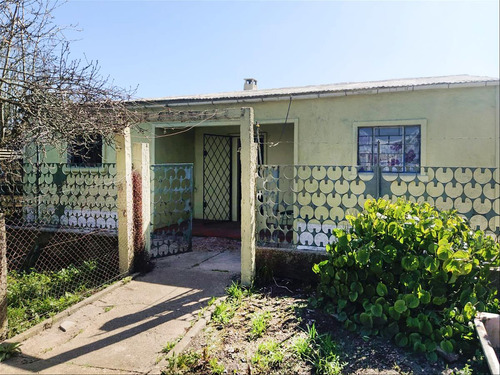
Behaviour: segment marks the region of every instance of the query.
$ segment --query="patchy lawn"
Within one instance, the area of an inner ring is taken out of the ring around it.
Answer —
[[[192,342],[189,348],[182,353],[171,354],[168,364],[163,370],[164,374],[357,374],[365,375],[384,374],[476,374],[487,373],[487,366],[482,362],[476,362],[470,366],[463,362],[448,365],[441,360],[433,364],[428,363],[424,356],[406,351],[381,338],[373,338],[363,337],[345,330],[334,318],[308,306],[308,298],[313,291],[295,287],[289,282],[282,280],[253,291],[246,291],[234,285],[228,289],[228,297],[223,301],[212,302],[212,318],[205,329]],[[172,348],[173,344],[166,346],[166,353]]]

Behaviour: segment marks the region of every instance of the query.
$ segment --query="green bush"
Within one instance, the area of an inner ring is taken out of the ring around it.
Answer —
[[[428,204],[418,204],[400,200],[394,203],[383,200],[368,200],[365,205],[365,210],[356,217],[348,216],[350,229],[335,229],[336,242],[327,247],[328,259],[314,266],[313,270],[320,276],[317,303],[336,316],[344,325],[346,329],[366,335],[381,335],[394,339],[397,345],[428,354],[428,359],[437,360],[436,349],[470,355],[477,347],[472,321],[477,311],[499,312],[499,303],[495,287],[490,282],[490,267],[499,265],[500,245],[480,231],[473,231],[464,220],[454,212],[446,211],[440,212]]]

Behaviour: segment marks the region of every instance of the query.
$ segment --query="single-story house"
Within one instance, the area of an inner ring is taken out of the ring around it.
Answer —
[[[129,106],[146,114],[144,123],[133,134],[133,142],[149,142],[151,165],[192,163],[193,196],[192,218],[219,221],[239,221],[241,199],[239,151],[241,107],[252,107],[255,115],[255,138],[258,143],[258,162],[263,165],[294,166],[330,166],[317,173],[319,183],[309,188],[306,180],[312,180],[312,172],[305,169],[302,185],[298,184],[302,172],[296,170],[286,177],[282,169],[269,172],[280,186],[274,212],[276,223],[266,217],[262,219],[267,227],[295,229],[294,240],[304,235],[303,243],[324,244],[331,239],[331,228],[344,220],[346,208],[362,206],[363,199],[376,195],[367,186],[376,168],[382,168],[386,174],[385,183],[392,183],[391,173],[396,173],[403,179],[392,185],[392,193],[409,192],[415,197],[421,194],[431,198],[440,208],[453,208],[476,217],[474,224],[500,234],[499,172],[500,168],[499,78],[460,75],[270,89],[258,89],[256,79],[245,79],[243,91],[135,100]],[[112,147],[97,143],[96,149],[89,152],[94,163],[115,162],[115,153]],[[60,152],[47,153],[47,161],[61,161]],[[286,183],[294,195],[287,204]],[[68,153],[67,161],[77,164],[81,161]],[[484,190],[477,192],[476,182],[484,184]],[[430,184],[426,187],[420,186],[418,181]],[[462,168],[456,171],[445,167]],[[290,234],[284,229],[283,236]],[[323,204],[328,208],[317,208]]]
[[[253,106],[259,139],[259,163],[278,165],[313,165],[358,166],[360,171],[370,171],[374,164],[397,167],[402,173],[419,166],[440,167],[477,167],[500,168],[499,82],[498,78],[460,75],[449,76],[321,85],[273,89],[258,89],[256,79],[246,79],[242,91],[160,98],[136,101],[134,105],[148,111],[168,111],[182,113],[206,111],[207,115],[201,120],[168,122],[156,121],[141,125],[150,136],[145,138],[150,144],[152,163],[194,163],[194,218],[213,220],[239,220],[239,173],[238,156],[239,120],[231,117],[211,119],[209,114]]]

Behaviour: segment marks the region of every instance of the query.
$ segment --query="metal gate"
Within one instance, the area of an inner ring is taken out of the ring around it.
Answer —
[[[185,164],[157,164],[151,166],[151,248],[150,257],[155,258],[190,251],[192,247],[192,212],[193,190],[193,163],[187,163]]]
[[[227,136],[204,134],[203,185],[203,217],[205,220],[228,221],[232,221],[232,136]]]

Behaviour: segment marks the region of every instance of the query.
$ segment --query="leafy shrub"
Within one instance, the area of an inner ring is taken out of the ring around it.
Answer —
[[[348,330],[357,331],[363,335],[381,335],[394,339],[397,345],[424,353],[434,362],[437,358],[436,351],[438,347],[447,352],[458,352],[468,355],[477,348],[472,321],[477,311],[498,311],[499,303],[494,286],[490,284],[490,267],[499,265],[500,245],[480,231],[473,231],[463,219],[454,212],[446,211],[440,212],[428,204],[418,204],[400,200],[394,203],[383,200],[370,200],[365,203],[365,211],[356,217],[348,216],[351,227],[347,229],[335,229],[336,242],[326,248],[330,258],[312,267],[320,277],[317,303],[323,305],[327,311],[335,314]]]

